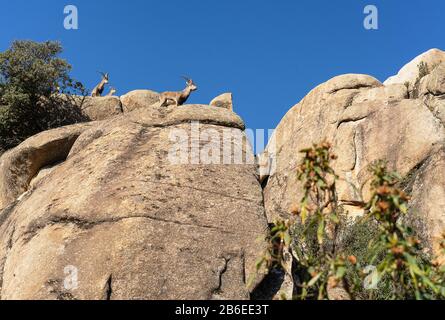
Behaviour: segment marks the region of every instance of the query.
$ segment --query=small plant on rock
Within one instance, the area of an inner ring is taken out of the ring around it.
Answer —
[[[351,228],[345,211],[338,203],[336,188],[337,177],[329,162],[336,158],[331,152],[331,144],[323,142],[301,152],[305,155],[298,169],[298,179],[303,182],[304,193],[299,205],[291,210],[292,215],[290,219],[277,221],[271,231],[268,250],[259,261],[257,267],[283,268],[288,275],[293,275],[295,298],[300,299],[445,299],[445,267],[433,262],[422,254],[421,243],[415,236],[413,231],[403,223],[401,217],[407,214],[409,197],[399,187],[400,177],[395,173],[388,171],[384,162],[380,161],[372,165],[371,170],[373,177],[371,184],[372,196],[369,202],[360,204],[364,211],[364,216]],[[297,269],[294,273],[289,268],[289,264],[284,258],[286,252],[290,252],[296,261]],[[445,248],[445,241],[441,248]]]
[[[411,93],[411,98],[417,99],[418,98],[420,94],[420,90],[421,80],[430,73],[430,70],[428,64],[422,61],[421,61],[418,66],[419,75],[418,76],[413,86],[412,95]]]

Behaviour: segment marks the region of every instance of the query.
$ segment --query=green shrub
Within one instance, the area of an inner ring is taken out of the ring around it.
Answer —
[[[413,86],[413,89],[410,97],[415,99],[419,97],[420,92],[420,88],[421,80],[430,73],[430,70],[428,64],[422,61],[421,61],[418,66],[419,75],[418,76]]]
[[[338,205],[336,186],[337,177],[330,165],[330,160],[336,158],[331,153],[329,143],[325,142],[303,150],[304,158],[298,170],[298,179],[302,181],[305,192],[300,204],[291,210],[293,215],[292,219],[275,222],[268,252],[259,260],[258,267],[283,267],[287,263],[282,260],[284,251],[291,252],[298,264],[294,279],[297,299],[328,299],[340,292],[343,298],[356,299],[445,299],[445,266],[441,267],[423,253],[423,249],[413,230],[405,224],[403,218],[407,213],[409,196],[399,189],[400,177],[395,173],[387,171],[386,166],[381,160],[370,167],[373,175],[371,200],[367,203],[358,203],[366,213],[355,221],[348,220],[347,214],[342,207]],[[291,277],[295,275],[284,269]]]
[[[50,42],[38,43],[31,41],[15,41],[9,49],[4,52],[0,53],[0,150],[5,150],[15,146],[25,139],[39,132],[49,129],[86,120],[82,115],[80,109],[83,99],[74,99],[72,95],[79,95],[84,96],[86,93],[81,83],[73,80],[69,75],[71,67],[65,60],[58,57],[62,50],[61,45],[57,42]]]
[[[346,276],[347,283],[354,284],[353,294],[355,299],[366,300],[386,300],[391,298],[391,294],[390,281],[389,277],[384,277],[375,288],[371,289],[364,288],[364,283],[367,277],[372,277],[371,272],[363,273],[363,269],[370,267],[369,263],[373,255],[377,256],[376,261],[379,262],[383,259],[385,250],[381,248],[376,252],[372,252],[370,245],[374,240],[378,238],[380,231],[378,224],[371,220],[362,218],[357,218],[352,221],[347,221],[341,228],[341,251],[348,256],[354,256],[356,259],[356,264],[360,268],[350,268]]]

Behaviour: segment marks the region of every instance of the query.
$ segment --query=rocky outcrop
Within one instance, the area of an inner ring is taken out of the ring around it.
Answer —
[[[92,126],[92,122],[85,124],[78,124],[43,132],[30,138],[15,148],[5,153],[0,159],[0,210],[4,208],[24,193],[30,190],[30,184],[33,178],[37,176],[41,168],[53,165],[66,159],[70,150],[74,143],[81,133]]]
[[[85,97],[82,106],[82,113],[92,121],[100,120],[104,120],[113,116],[118,115],[123,113],[121,102],[119,98],[114,96],[105,96],[103,97]]]
[[[430,94],[434,96],[437,96],[445,94],[445,61],[435,67],[431,72],[431,73],[422,78],[421,82],[420,91],[420,95],[425,95]]]
[[[65,97],[64,99],[73,103],[80,107],[82,115],[88,120],[95,121],[105,120],[109,118],[143,108],[151,108],[159,104],[159,94],[150,90],[134,90],[120,97],[114,96],[91,97],[89,96],[84,97],[78,96],[74,96],[74,101]]]
[[[428,75],[423,78],[420,83],[420,90],[419,88],[420,97],[428,107],[437,119],[438,118],[445,126],[445,62],[439,65]]]
[[[220,95],[215,98],[210,102],[210,106],[214,106],[216,107],[228,109],[228,110],[233,111],[233,101],[232,94],[230,93],[225,93]]]
[[[433,241],[445,231],[445,179],[442,174],[445,170],[444,156],[445,144],[445,127],[423,98],[415,99],[407,99],[410,90],[403,83],[410,74],[414,80],[410,67],[406,67],[396,76],[383,84],[374,78],[363,75],[345,75],[336,77],[317,87],[287,113],[277,128],[271,141],[260,161],[263,170],[270,168],[269,175],[263,173],[262,179],[267,182],[264,193],[266,211],[270,222],[278,218],[288,218],[291,207],[299,203],[302,193],[302,185],[297,180],[296,168],[302,157],[300,150],[325,139],[334,143],[334,152],[339,156],[333,165],[340,177],[338,187],[340,200],[367,200],[370,196],[370,164],[379,159],[387,160],[390,169],[398,171],[404,178],[403,184],[413,195],[410,211],[413,215],[419,215],[425,230],[425,237]],[[425,79],[424,88],[434,88],[433,95],[441,92],[442,66]],[[361,210],[352,207],[348,208],[351,215],[362,214]],[[443,52],[432,51],[421,57],[430,57],[431,53],[443,56]]]
[[[120,97],[122,104],[123,112],[130,112],[137,109],[154,107],[155,105],[159,104],[159,93],[149,90],[134,90]]]
[[[273,297],[281,287],[291,296],[294,285],[289,277],[278,273],[262,282],[262,275],[257,275],[253,286],[246,289],[246,282],[255,272],[255,263],[264,251],[268,222],[287,217],[302,195],[302,185],[297,180],[296,168],[301,159],[300,150],[323,140],[332,141],[337,157],[332,165],[340,177],[338,184],[339,199],[347,203],[369,200],[370,194],[370,164],[379,159],[387,160],[389,169],[399,172],[403,178],[402,185],[412,196],[409,215],[433,249],[438,253],[438,241],[445,229],[445,53],[436,49],[419,56],[383,84],[372,76],[356,74],[338,76],[318,86],[288,112],[280,123],[264,153],[259,158],[260,175],[244,131],[244,123],[233,111],[232,94],[219,95],[209,105],[189,105],[177,107],[159,107],[159,94],[146,90],[133,91],[121,97],[87,98],[82,110],[93,122],[56,129],[36,135],[0,157],[0,299],[240,299]],[[359,208],[346,207],[351,216],[364,214]],[[331,298],[347,298],[342,292],[330,290]],[[420,74],[419,65],[422,61],[428,65],[428,74]],[[243,161],[234,161],[239,155],[240,149]],[[288,264],[296,263],[289,256]]]
[[[3,192],[2,201],[6,208],[0,212],[0,286],[2,299],[248,299],[250,294],[245,283],[254,271],[256,259],[263,251],[265,243],[257,240],[265,237],[267,227],[261,189],[254,164],[234,164],[230,165],[172,162],[172,152],[178,145],[193,158],[194,147],[201,155],[206,154],[209,141],[197,140],[195,134],[222,137],[227,130],[243,136],[244,124],[238,116],[228,110],[200,105],[188,105],[183,107],[142,109],[84,126],[63,128],[47,132],[32,138],[2,157],[2,181],[17,186],[15,192]],[[15,197],[26,189],[32,177],[34,187],[19,200]],[[250,146],[244,141],[240,146],[247,154],[251,154]],[[34,160],[44,154],[51,154],[47,160]],[[222,158],[223,145],[216,144]],[[212,140],[213,152],[216,141]],[[56,165],[46,168],[57,160]]]
[[[420,75],[419,65],[424,62],[428,67],[429,71],[433,70],[437,66],[445,61],[445,52],[441,50],[437,49],[432,49],[418,56],[404,66],[398,73],[398,74],[387,79],[384,83],[385,85],[398,84],[403,84],[408,86],[409,90],[413,90],[414,86]]]

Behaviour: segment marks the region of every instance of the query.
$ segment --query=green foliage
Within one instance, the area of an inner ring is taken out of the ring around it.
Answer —
[[[259,262],[258,269],[265,263],[269,266],[284,266],[285,262],[280,260],[284,251],[290,251],[298,262],[298,280],[296,294],[298,299],[326,299],[328,294],[328,286],[336,286],[342,284],[347,268],[352,265],[350,261],[337,253],[337,247],[340,223],[344,218],[344,212],[337,205],[336,182],[338,178],[330,166],[330,161],[336,157],[330,153],[331,146],[327,143],[322,143],[311,148],[300,151],[304,154],[304,159],[298,170],[298,179],[304,183],[304,195],[300,202],[300,205],[292,210],[293,218],[287,221],[276,221],[271,240],[280,246],[271,244],[269,250]],[[274,233],[277,227],[279,227],[280,233]]]
[[[421,61],[418,66],[418,68],[419,74],[413,86],[411,97],[415,99],[419,97],[421,80],[430,73],[429,67],[428,64],[422,61]]]
[[[15,146],[28,137],[41,131],[85,120],[81,115],[80,106],[83,100],[72,98],[73,94],[85,95],[85,91],[81,83],[73,80],[69,75],[71,67],[66,61],[58,57],[62,50],[61,45],[57,42],[50,42],[38,43],[31,41],[17,41],[12,44],[11,48],[0,54],[0,149],[7,149]]]
[[[289,232],[290,222],[288,221],[279,221],[271,228],[268,240],[269,245],[265,254],[257,263],[257,268],[260,269],[264,264],[269,271],[270,269],[284,267],[283,263],[284,259],[284,248],[290,246],[291,240]]]
[[[347,273],[345,281],[353,286],[352,291],[355,299],[365,300],[369,299],[378,300],[386,300],[391,298],[391,290],[389,287],[388,277],[385,277],[371,290],[365,288],[364,283],[367,277],[372,276],[367,272],[362,272],[371,265],[369,263],[373,256],[377,256],[377,262],[382,260],[386,250],[375,247],[376,251],[372,252],[370,246],[374,240],[378,238],[380,234],[380,230],[376,222],[365,218],[357,218],[353,220],[345,221],[340,228],[341,237],[340,249],[346,256],[355,257],[356,263],[355,268],[350,268]]]
[[[372,252],[379,252],[384,250],[385,254],[383,258],[377,265],[379,279],[387,275],[391,277],[392,299],[424,299],[445,298],[445,287],[443,281],[444,273],[429,259],[423,257],[421,243],[412,230],[401,222],[401,216],[407,214],[408,203],[409,197],[397,188],[400,178],[396,174],[388,172],[384,163],[380,161],[374,164],[372,168],[374,179],[372,183],[373,196],[366,208],[369,212],[367,216],[377,222],[381,231],[379,237],[372,246]],[[378,255],[374,255],[371,259],[371,263],[378,261]]]
[[[323,299],[327,297],[327,288],[329,284],[342,282],[346,268],[346,259],[337,254],[338,230],[344,212],[337,207],[336,182],[338,178],[330,165],[330,161],[336,157],[330,153],[331,146],[326,142],[301,151],[304,155],[304,159],[298,169],[298,179],[304,183],[304,195],[300,202],[300,209],[293,212],[297,219],[292,230],[293,236],[292,250],[300,268],[300,281],[298,293],[298,298],[305,299],[312,298]]]
[[[328,299],[334,290],[339,289],[352,299],[445,299],[445,267],[440,267],[423,254],[421,244],[412,230],[403,223],[401,217],[407,214],[409,196],[398,188],[400,179],[396,173],[388,172],[384,162],[376,162],[371,168],[373,176],[371,184],[372,196],[369,202],[359,204],[366,214],[352,223],[343,208],[337,205],[336,182],[338,178],[330,165],[330,161],[336,157],[331,154],[331,145],[325,142],[301,151],[305,156],[298,170],[298,179],[303,182],[304,194],[299,205],[291,210],[293,215],[289,220],[276,222],[270,240],[271,244],[268,251],[258,263],[258,268],[266,264],[267,268],[284,266],[283,252],[290,251],[298,264],[295,282],[298,299]],[[443,247],[445,251],[445,241]]]
[[[418,66],[419,72],[419,78],[421,79],[430,73],[430,71],[427,63],[421,61]]]

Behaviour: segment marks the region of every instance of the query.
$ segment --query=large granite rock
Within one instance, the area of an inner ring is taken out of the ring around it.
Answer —
[[[187,142],[185,151],[193,153],[195,147],[206,155],[209,134],[214,137],[230,131],[243,137],[242,142],[234,142],[252,158],[250,146],[245,143],[244,124],[238,116],[228,110],[200,105],[188,105],[184,107],[141,109],[78,129],[64,128],[47,132],[32,138],[2,157],[3,170],[12,173],[1,176],[2,181],[12,181],[19,186],[13,194],[6,193],[2,200],[6,207],[0,214],[0,286],[2,299],[248,299],[250,293],[245,284],[254,271],[256,259],[263,251],[265,243],[257,240],[265,237],[267,226],[261,189],[254,164],[182,164],[172,161],[171,152],[178,144],[176,136]],[[47,147],[48,151],[58,153],[48,161],[10,161],[11,155],[20,153],[39,139],[44,146],[57,142],[58,148]],[[34,176],[32,191],[15,200]],[[213,150],[223,152],[223,145],[212,139]],[[57,164],[48,170],[46,166],[57,159]],[[191,139],[185,138],[178,133],[191,133]],[[197,141],[196,133],[203,134],[203,138]]]
[[[91,120],[95,121],[98,120],[104,120],[113,116],[118,115],[123,113],[121,102],[119,98],[115,96],[106,96],[102,97],[85,97],[82,106],[82,113]]]
[[[145,109],[154,107],[159,104],[159,94],[150,90],[134,90],[120,97],[114,96],[91,97],[89,96],[84,97],[80,96],[62,97],[63,99],[71,102],[80,107],[82,115],[87,119],[84,120],[96,121],[105,120],[115,116],[130,112],[141,108]]]
[[[127,113],[137,109],[143,108],[145,109],[153,107],[160,104],[159,93],[149,90],[134,90],[120,97],[122,104],[123,112]]]
[[[445,126],[445,62],[437,66],[430,74],[426,76],[421,80],[420,89],[420,97],[425,103],[429,108],[436,118],[438,118]]]
[[[119,115],[123,113],[121,102],[119,97],[113,96],[107,96],[97,97],[85,96],[71,95],[61,94],[57,94],[59,99],[67,104],[67,108],[71,107],[72,108],[78,109],[81,115],[82,119],[72,119],[77,122],[84,121],[93,121],[104,120],[114,116]]]
[[[266,211],[270,222],[278,218],[288,218],[291,207],[299,203],[302,195],[302,185],[297,180],[296,169],[301,160],[300,150],[325,139],[334,143],[334,152],[339,156],[333,165],[340,177],[338,187],[340,200],[367,200],[370,196],[370,178],[369,165],[376,160],[382,159],[387,160],[390,169],[398,171],[404,178],[404,186],[412,192],[411,213],[420,215],[426,230],[425,237],[434,240],[440,237],[445,230],[445,179],[443,173],[445,169],[444,157],[445,139],[445,127],[421,99],[406,99],[409,89],[403,84],[392,84],[384,85],[372,77],[363,75],[343,75],[332,79],[314,89],[299,103],[290,110],[280,123],[269,145],[260,160],[263,169],[262,181],[267,181],[264,192]],[[350,215],[363,214],[358,208],[349,207]],[[264,172],[265,168],[270,170],[269,174]]]
[[[384,83],[385,85],[398,84],[402,84],[407,85],[410,90],[412,90],[416,82],[419,77],[419,66],[422,62],[426,64],[430,72],[436,68],[441,63],[445,62],[445,52],[441,50],[437,49],[432,49],[418,56],[404,66],[400,70],[397,75],[391,77],[387,79]]]
[[[2,155],[0,159],[0,210],[4,208],[14,201],[21,195],[30,190],[30,183],[33,178],[37,176],[41,168],[53,165],[65,159],[74,143],[81,133],[94,124],[92,123],[78,124],[64,127],[40,133],[30,138],[15,148]]]
[[[216,107],[228,109],[228,110],[233,111],[233,100],[232,93],[225,93],[216,97],[210,102],[210,106],[214,106]]]

